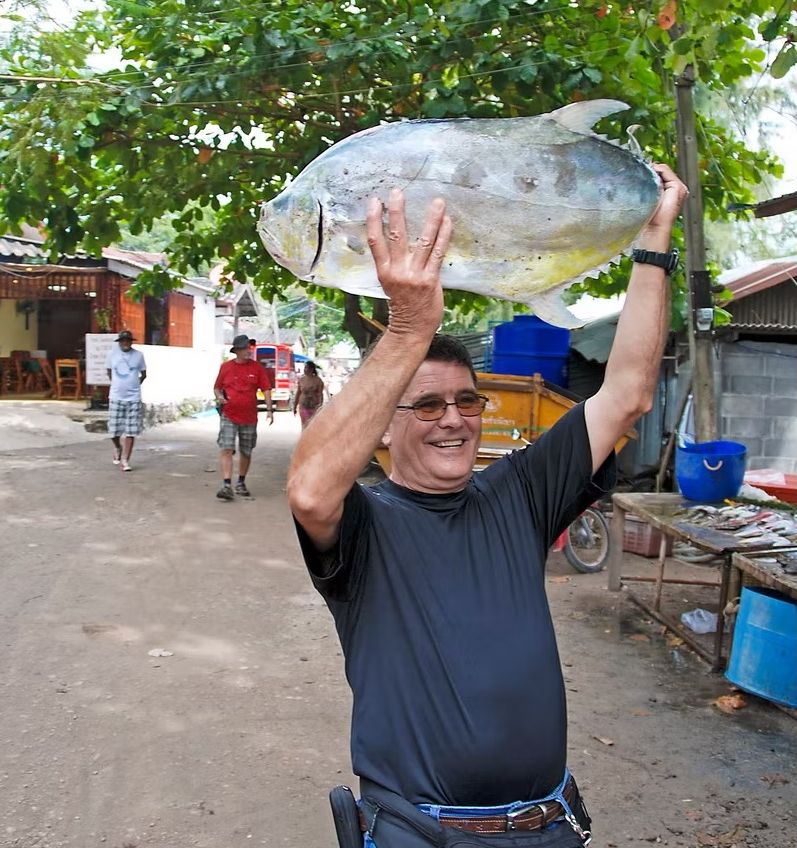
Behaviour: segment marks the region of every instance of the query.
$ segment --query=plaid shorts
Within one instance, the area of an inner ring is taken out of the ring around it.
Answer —
[[[115,437],[124,436],[137,437],[142,431],[143,408],[141,401],[132,401],[128,402],[111,400],[109,404],[109,414],[107,427],[109,435]]]
[[[217,443],[222,450],[235,450],[236,434],[237,434],[240,453],[247,456],[251,454],[257,443],[257,424],[244,425],[235,423],[221,414],[219,433]]]

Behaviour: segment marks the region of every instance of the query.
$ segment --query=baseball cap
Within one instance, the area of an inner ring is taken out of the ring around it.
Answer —
[[[119,333],[115,341],[119,341],[126,340],[133,341],[134,339],[132,332],[128,330],[123,330],[119,332]]]
[[[249,349],[249,337],[243,333],[242,335],[238,335],[233,339],[232,346],[230,350],[232,352],[241,349]]]

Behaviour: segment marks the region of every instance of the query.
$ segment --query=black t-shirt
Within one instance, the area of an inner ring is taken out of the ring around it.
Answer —
[[[566,753],[566,712],[565,695],[553,626],[544,589],[544,565],[548,549],[565,527],[613,483],[613,458],[592,478],[590,449],[581,404],[566,415],[534,445],[508,455],[472,477],[464,491],[442,495],[418,493],[387,481],[373,487],[354,486],[346,498],[338,547],[319,555],[300,527],[299,536],[312,579],[333,614],[345,657],[346,675],[354,694],[351,745],[354,773],[400,794],[411,802],[456,805],[493,805],[545,796],[563,777]]]

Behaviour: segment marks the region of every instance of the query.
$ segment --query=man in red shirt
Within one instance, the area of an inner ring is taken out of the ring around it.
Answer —
[[[233,341],[231,351],[236,358],[222,363],[214,385],[214,391],[220,415],[220,428],[217,442],[220,449],[220,466],[224,483],[216,496],[223,500],[233,500],[235,495],[249,497],[250,493],[245,484],[245,479],[251,460],[251,454],[257,442],[257,390],[263,390],[270,424],[274,422],[271,397],[272,383],[268,372],[251,356],[249,341],[247,335],[237,335]],[[238,439],[239,457],[239,475],[234,491],[232,485],[233,455],[235,451],[236,434]]]

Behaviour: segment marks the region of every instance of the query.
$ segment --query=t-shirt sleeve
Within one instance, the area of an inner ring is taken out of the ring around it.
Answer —
[[[532,445],[509,456],[508,460],[522,477],[536,526],[543,535],[546,547],[550,547],[561,532],[589,505],[606,494],[615,483],[615,457],[613,452],[593,476],[592,471],[592,456],[584,413],[584,404],[580,403],[571,409]]]
[[[143,354],[140,354],[140,371],[146,371],[146,362],[144,357]]]
[[[362,577],[367,559],[372,517],[371,509],[362,486],[355,484],[345,498],[338,540],[330,550],[324,552],[318,551],[302,526],[294,519],[301,550],[313,584],[323,597],[337,601],[348,601],[354,597],[358,581]]]
[[[113,370],[113,350],[111,350],[106,354],[105,367],[108,370]]]

